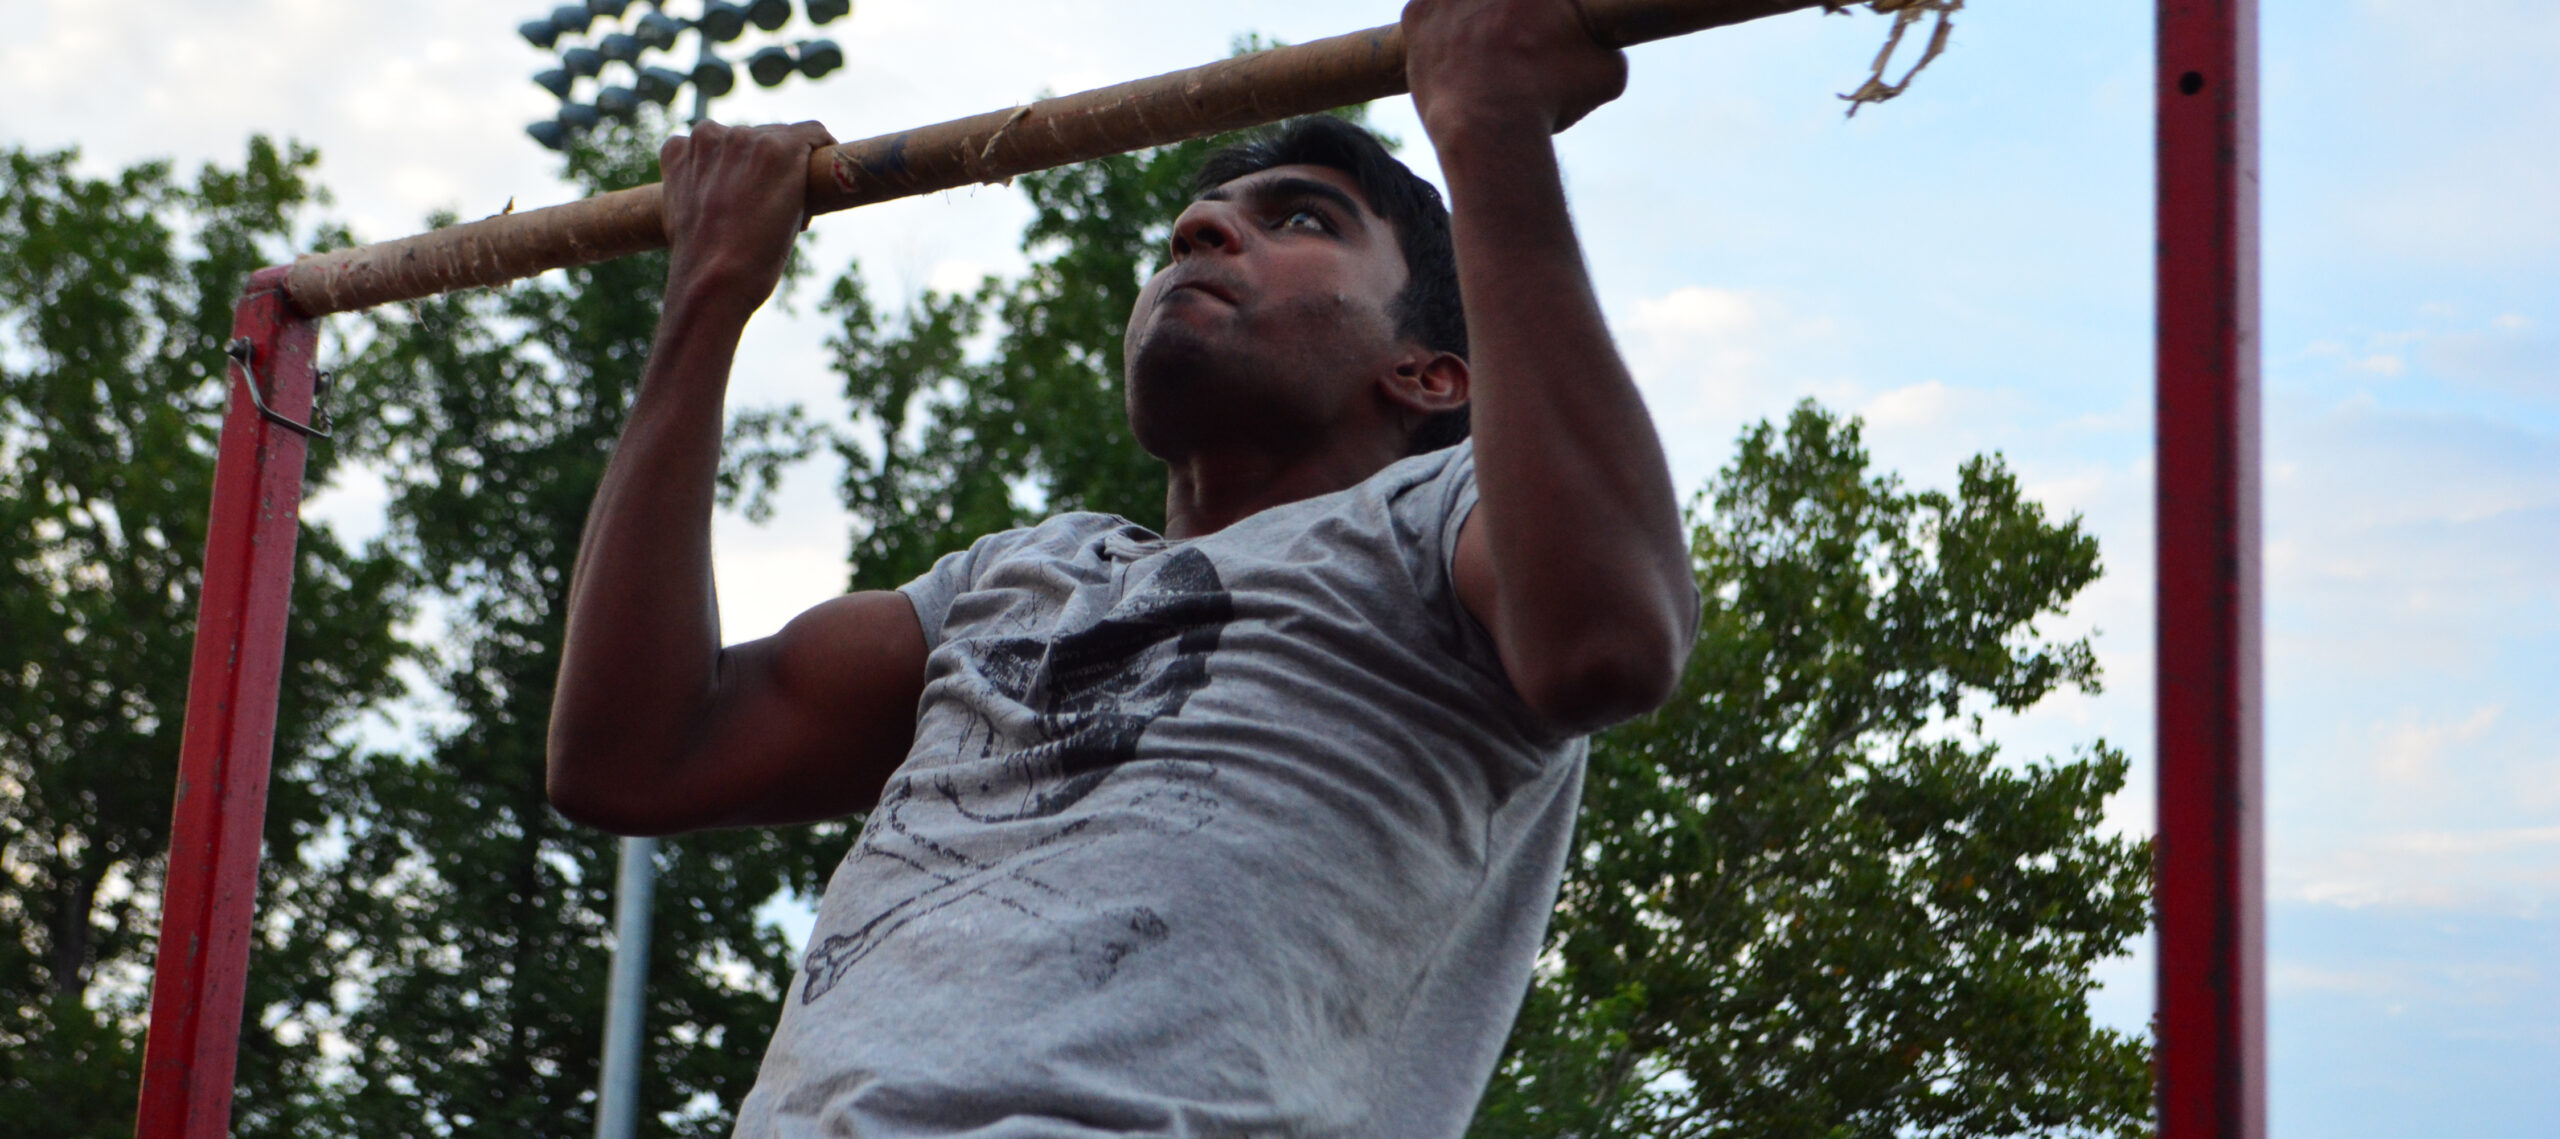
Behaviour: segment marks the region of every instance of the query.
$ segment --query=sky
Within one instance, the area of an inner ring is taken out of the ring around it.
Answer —
[[[2550,1136],[2560,1108],[2560,751],[2560,128],[2560,6],[2541,0],[2265,0],[2262,17],[2266,722],[2272,1134],[2283,1139],[2413,1135]],[[1630,91],[1558,142],[1595,280],[1686,489],[1728,461],[1741,428],[1808,397],[1864,418],[1877,463],[1918,485],[1948,486],[1965,456],[1998,451],[2050,511],[2079,515],[2100,540],[2108,572],[2051,631],[2094,634],[2108,684],[1995,725],[2012,756],[2058,755],[2102,737],[2136,758],[2110,825],[2140,834],[2151,816],[2150,5],[2133,0],[1973,0],[1944,55],[1904,98],[1845,119],[1836,94],[1857,86],[1883,23],[1804,13],[1633,50]],[[554,101],[526,78],[547,60],[511,31],[542,4],[359,5],[308,0],[4,0],[11,36],[0,47],[0,145],[80,147],[93,173],[148,158],[236,163],[253,132],[318,146],[335,214],[368,240],[404,236],[436,208],[471,216],[565,199],[554,158],[521,132]],[[846,139],[1206,62],[1247,31],[1293,42],[1391,21],[1392,2],[866,0],[830,30],[849,60],[841,74],[723,100],[724,120],[818,119]],[[1020,196],[994,186],[832,215],[812,229],[823,272],[857,261],[877,293],[893,301],[1022,269]],[[847,531],[826,469],[795,477],[770,525],[717,524],[724,625],[733,640],[759,635],[842,588]],[[807,300],[760,316],[743,351],[732,403],[841,409]],[[2140,954],[2105,967],[2099,1014],[2133,1030],[2148,1019],[2150,960]],[[381,489],[357,473],[313,502],[313,513],[353,535],[380,528]],[[1438,175],[1408,103],[1389,100],[1374,115],[1426,177]]]

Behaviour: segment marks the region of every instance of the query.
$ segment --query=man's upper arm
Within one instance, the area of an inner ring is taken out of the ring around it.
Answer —
[[[1463,607],[1488,633],[1514,690],[1529,708],[1559,727],[1587,733],[1652,709],[1666,697],[1685,659],[1696,620],[1694,584],[1684,605],[1668,606],[1686,612],[1685,622],[1645,620],[1657,598],[1623,597],[1623,611],[1638,618],[1630,623],[1593,622],[1570,645],[1528,645],[1521,628],[1529,614],[1506,612],[1493,547],[1486,531],[1481,504],[1461,524],[1451,559],[1452,584]],[[1672,644],[1655,644],[1657,638],[1637,634],[1668,628]]]
[[[698,826],[781,824],[819,820],[871,808],[912,742],[928,650],[914,606],[900,593],[874,590],[840,597],[806,611],[772,636],[731,646],[722,652],[713,707],[706,729],[687,751],[679,784],[693,797]]]

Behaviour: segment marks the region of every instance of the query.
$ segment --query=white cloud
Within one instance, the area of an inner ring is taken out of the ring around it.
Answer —
[[[1942,381],[1931,380],[1888,391],[1866,402],[1858,411],[1868,422],[1881,429],[1914,429],[1935,427],[1944,422],[1955,408],[1955,394]]]
[[[2399,979],[2384,971],[2330,969],[2284,962],[2270,964],[2268,980],[2271,992],[2278,996],[2304,992],[2328,992],[2374,994],[2390,991],[2397,987]]]
[[[2502,913],[2524,916],[2547,914],[2560,904],[2560,825],[2522,828],[2400,831],[2279,864],[2272,878],[2276,896],[2347,908],[2394,907]]]
[[[1746,425],[1764,419],[1782,419],[1796,402],[1811,395],[1837,408],[1855,402],[1857,385],[1822,376],[1841,331],[1829,316],[1800,314],[1767,292],[1692,284],[1626,303],[1611,318],[1623,352],[1661,431],[1679,486],[1696,488],[1730,459],[1734,440]]]
[[[2403,722],[2383,730],[2373,752],[2373,771],[2384,781],[2402,784],[2419,784],[2433,781],[2442,775],[2450,750],[2478,742],[2496,722],[2503,710],[2502,705],[2483,705],[2457,721]]]
[[[2477,673],[2502,643],[2523,647],[2560,632],[2560,435],[2538,433],[2482,415],[2393,410],[2359,397],[2329,408],[2281,391],[2269,400],[2267,453],[2272,471],[2267,498],[2267,592],[2273,660],[2324,670],[2352,669],[2383,676],[2413,667],[2460,670],[2502,688],[2477,697],[2523,707],[2544,697],[2515,688],[2519,678]]]

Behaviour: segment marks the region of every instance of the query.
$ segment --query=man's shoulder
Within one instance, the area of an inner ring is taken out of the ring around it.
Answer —
[[[1454,445],[1397,459],[1349,488],[1295,504],[1319,511],[1380,510],[1401,516],[1417,512],[1440,514],[1460,500],[1473,485],[1472,442],[1462,440]]]
[[[1417,485],[1451,477],[1463,477],[1471,473],[1473,468],[1472,439],[1462,439],[1452,445],[1404,457],[1380,470],[1370,481],[1407,485]]]

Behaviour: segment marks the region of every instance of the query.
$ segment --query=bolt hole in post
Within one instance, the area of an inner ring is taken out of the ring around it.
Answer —
[[[2204,76],[2198,71],[2188,71],[2181,76],[2176,84],[2181,94],[2190,96],[2198,94],[2205,86]]]

